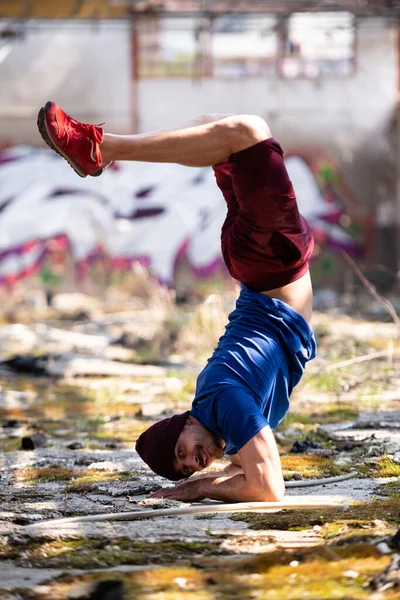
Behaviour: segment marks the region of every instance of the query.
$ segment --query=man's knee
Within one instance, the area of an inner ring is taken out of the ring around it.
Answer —
[[[201,115],[195,119],[195,124],[198,125],[205,125],[217,122],[217,121],[221,121],[234,116],[234,114],[232,113],[209,113]]]
[[[271,132],[268,125],[261,117],[254,115],[237,115],[227,119],[229,122],[231,132],[232,144],[232,153],[242,150],[271,137]]]

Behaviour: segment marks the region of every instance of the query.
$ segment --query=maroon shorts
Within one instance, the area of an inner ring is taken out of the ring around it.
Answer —
[[[228,206],[227,216],[222,228],[221,240],[223,257],[230,273],[233,277],[258,291],[266,291],[283,286],[301,277],[308,269],[308,261],[313,251],[313,237],[309,226],[298,210],[295,193],[284,164],[282,148],[276,140],[269,138],[239,152],[232,154],[229,159],[214,166],[217,183],[223,194]]]

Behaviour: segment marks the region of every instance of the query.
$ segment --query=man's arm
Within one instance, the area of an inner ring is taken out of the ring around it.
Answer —
[[[191,481],[206,478],[230,477],[239,474],[243,474],[243,470],[240,463],[231,461],[222,471],[211,471],[204,473],[200,475],[196,475]],[[230,460],[233,457],[229,456]],[[234,455],[237,456],[239,455]]]
[[[242,468],[237,465],[230,465],[227,469],[231,468],[231,477],[224,473],[212,474],[208,477],[195,478],[173,488],[161,490],[152,497],[161,497],[191,502],[207,498],[228,502],[273,501],[279,501],[283,498],[285,490],[281,467],[279,454],[273,434],[269,426],[265,427],[248,441],[238,453]]]
[[[231,477],[223,477],[212,479],[205,479],[199,483],[200,488],[206,497],[227,502],[256,501],[279,501],[283,498],[285,490],[279,454],[273,434],[269,426],[266,426],[245,444],[238,454],[243,470],[243,474],[237,474]]]

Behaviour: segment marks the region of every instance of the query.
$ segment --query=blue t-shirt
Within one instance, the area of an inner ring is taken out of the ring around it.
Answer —
[[[313,333],[305,319],[285,303],[248,288],[243,284],[235,309],[229,316],[229,323],[212,356],[198,378],[191,412],[201,423],[226,441],[225,451],[229,454],[235,454],[266,425],[276,428],[288,411],[291,392],[303,374],[306,362],[315,357],[316,345]]]

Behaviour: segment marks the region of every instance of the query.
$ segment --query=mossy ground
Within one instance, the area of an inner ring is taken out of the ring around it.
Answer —
[[[222,550],[224,539],[213,534],[207,542],[197,543],[173,540],[151,543],[125,539],[110,540],[96,539],[34,542],[24,544],[0,543],[0,557],[25,566],[90,569],[101,569],[100,573],[83,576],[68,574],[50,585],[48,596],[52,600],[64,600],[69,589],[81,581],[117,578],[125,582],[125,600],[249,600],[253,598],[282,600],[323,599],[362,600],[370,598],[369,581],[389,564],[390,557],[378,555],[373,544],[380,536],[393,534],[400,525],[399,499],[400,483],[396,481],[376,489],[383,498],[353,505],[346,511],[288,511],[277,514],[238,514],[233,517],[232,530],[237,520],[245,520],[250,529],[309,530],[317,526],[321,538],[318,548],[300,547],[296,550],[278,550],[259,555],[233,556]],[[120,448],[132,448],[137,437],[152,422],[140,416],[140,402],[135,403],[134,394],[127,395],[118,384],[94,389],[87,385],[71,385],[26,377],[16,377],[8,381],[0,381],[2,387],[37,392],[37,401],[28,409],[0,410],[0,419],[19,419],[27,428],[37,424],[49,439],[58,443],[77,438],[86,449],[106,449],[111,444]],[[326,449],[338,451],[335,444],[317,432],[318,425],[356,420],[362,410],[399,408],[394,400],[383,404],[379,395],[388,389],[398,375],[398,365],[381,361],[372,368],[369,363],[330,372],[311,365],[292,397],[292,408],[278,429],[291,440],[310,437]],[[52,466],[16,469],[11,478],[9,499],[15,483],[15,498],[34,499],[36,486],[45,483],[54,483],[64,494],[85,493],[94,489],[99,482],[126,481],[137,474]],[[400,466],[386,455],[369,464],[364,461],[367,448],[363,446],[346,451],[353,461],[348,467],[334,465],[335,456],[329,457],[289,453],[289,444],[284,442],[281,448],[284,476],[290,480],[297,473],[306,479],[333,476],[349,471],[355,465],[362,477],[400,477]],[[332,341],[330,327],[325,325],[317,331],[320,356],[328,362],[344,360],[373,351],[387,348],[387,340],[357,341],[350,337]],[[196,377],[191,372],[170,374],[183,380],[182,391],[163,393],[154,399],[166,402],[172,410],[184,404],[189,407],[194,392]],[[162,568],[131,573],[114,573],[106,570],[113,566],[154,564]],[[8,452],[20,449],[20,438],[0,438],[0,451]],[[193,358],[207,358],[211,349],[202,345],[200,352],[195,348],[187,350]],[[20,592],[21,598],[38,600],[39,596],[32,590]],[[398,590],[386,590],[384,600],[398,598]],[[212,519],[212,526],[204,520],[204,527],[218,528],[218,519]],[[347,571],[356,572],[354,577],[345,576]],[[308,401],[312,395],[318,396],[318,401]],[[195,327],[193,339],[200,340]],[[185,344],[189,344],[191,337],[186,335]],[[211,515],[199,517],[210,521]],[[134,382],[147,383],[143,378]],[[200,341],[210,337],[208,332]]]
[[[127,573],[99,573],[82,577],[79,581],[94,581],[116,579],[124,582],[125,600],[212,600],[219,598],[226,600],[276,599],[299,600],[303,598],[318,600],[365,600],[371,597],[371,591],[368,587],[369,581],[383,570],[390,563],[390,558],[380,556],[375,549],[365,545],[354,545],[341,548],[332,548],[291,551],[278,551],[246,559],[227,559],[217,564],[214,559],[202,558],[201,569],[185,565]],[[76,578],[65,576],[52,588],[52,600],[63,600],[68,590],[76,584]],[[390,600],[398,597],[397,590],[388,590],[383,598]]]
[[[53,482],[62,482],[71,480],[76,472],[72,469],[57,466],[55,467],[41,468],[27,467],[17,470],[13,474],[14,481],[22,481],[26,484],[30,485],[34,485],[38,483]]]
[[[52,467],[39,468],[31,467],[26,467],[23,469],[15,470],[13,477],[13,481],[21,481],[26,485],[35,485],[39,483],[60,482],[64,482],[68,484],[64,489],[65,492],[83,492],[87,491],[95,484],[99,482],[107,482],[129,480],[135,475],[128,472],[122,472],[110,471],[106,469],[74,469],[57,466]]]
[[[348,466],[342,467],[338,467],[333,463],[332,459],[318,456],[294,453],[281,456],[281,461],[283,472],[285,479],[292,479],[294,473],[301,474],[305,479],[310,478],[318,478],[334,476],[350,470]]]
[[[366,474],[371,474],[375,477],[381,478],[400,477],[400,465],[393,460],[389,456],[383,455],[385,456],[380,457],[376,464],[369,469],[367,464],[366,467]],[[362,473],[363,469],[359,467],[360,472]]]
[[[306,425],[315,428],[323,424],[337,423],[355,420],[359,414],[359,408],[345,402],[331,403],[330,402],[319,406],[313,406],[306,410],[303,409],[301,412],[297,412],[294,404],[293,410],[289,411],[277,430],[284,430],[294,424]]]
[[[8,438],[0,439],[0,452],[11,452],[19,450],[21,447],[21,439],[16,437],[10,437]]]
[[[386,498],[351,504],[345,511],[341,509],[325,511],[317,510],[289,510],[274,514],[252,513],[238,513],[231,516],[233,521],[245,521],[251,529],[271,529],[294,530],[311,528],[316,525],[321,526],[336,523],[357,529],[365,527],[370,529],[376,519],[384,522],[389,530],[400,526],[400,519],[399,502],[397,497],[390,496]]]
[[[211,541],[206,543],[202,542],[188,542],[173,540],[165,540],[155,543],[119,538],[117,540],[106,542],[102,539],[96,539],[65,541],[55,541],[29,544],[20,546],[8,546],[0,550],[0,557],[4,559],[11,559],[20,566],[29,565],[40,568],[58,568],[95,569],[101,567],[111,567],[123,565],[173,564],[177,561],[190,561],[197,557],[218,556],[229,554],[226,550],[221,550],[219,543]]]
[[[380,495],[384,496],[388,496],[395,499],[399,499],[400,497],[400,477],[399,479],[395,481],[391,481],[380,486],[379,487],[377,491]]]

